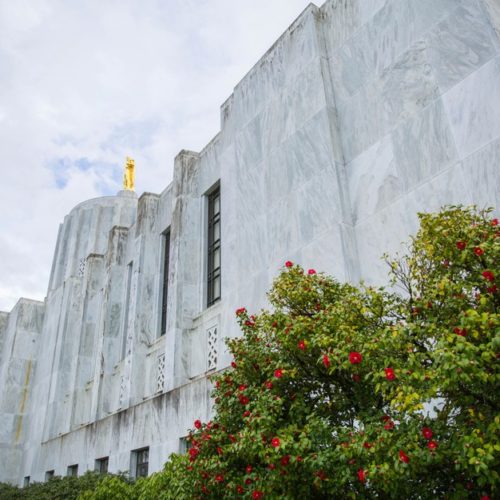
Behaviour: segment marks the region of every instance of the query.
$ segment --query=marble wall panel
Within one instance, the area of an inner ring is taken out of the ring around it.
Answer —
[[[471,202],[482,208],[490,206],[496,207],[498,215],[500,208],[500,177],[499,173],[500,157],[500,137],[477,151],[470,155],[461,162],[461,172],[464,178],[468,193],[470,193]]]
[[[454,12],[430,31],[425,39],[428,46],[429,60],[442,92],[446,91],[493,57],[498,52],[500,44],[496,35],[485,12],[476,0],[471,0],[457,8]]]
[[[396,168],[406,190],[410,189],[427,178],[435,174],[457,159],[457,152],[445,110],[440,99],[431,104],[418,114],[403,123],[392,132],[392,138]]]
[[[388,126],[392,127],[401,121],[408,118],[430,104],[439,95],[439,89],[429,64],[425,42],[420,41],[415,43],[399,57],[395,63],[382,72],[379,83],[381,90],[380,94],[382,100]]]
[[[299,188],[319,171],[324,169],[332,164],[332,150],[331,131],[329,125],[330,116],[326,107],[306,122],[281,145],[272,150],[264,161],[264,195],[268,205],[272,205],[278,198],[285,196],[291,191]]]
[[[403,181],[400,177],[396,168],[392,141],[391,136],[387,135],[347,165],[348,179],[348,186],[351,203],[354,224],[360,221],[388,205],[403,194],[404,190]]]
[[[500,56],[497,56],[470,75],[443,95],[443,100],[453,131],[453,135],[461,156],[465,157],[484,146],[493,140],[500,136]]]
[[[500,39],[500,3],[496,0],[482,0],[483,6],[487,13],[491,23],[496,32],[498,39]]]

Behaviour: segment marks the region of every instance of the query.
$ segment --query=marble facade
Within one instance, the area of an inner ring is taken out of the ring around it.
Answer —
[[[109,472],[133,471],[133,450],[149,446],[149,472],[160,470],[170,453],[179,451],[183,437],[195,418],[208,419],[211,411],[209,374],[227,367],[231,361],[224,347],[224,338],[239,335],[233,311],[243,305],[252,311],[266,306],[266,291],[286,259],[352,282],[387,283],[387,271],[380,255],[400,249],[400,243],[417,230],[417,211],[435,210],[447,203],[500,206],[500,11],[497,0],[327,0],[320,8],[311,3],[239,83],[221,108],[221,130],[201,152],[181,151],[175,159],[174,180],[160,194],[121,192],[114,196],[85,201],[73,209],[60,226],[46,301],[20,300],[11,312],[0,314],[0,480],[22,485],[24,477],[43,482],[47,470],[66,476],[68,466],[78,464],[78,474],[95,467],[95,459],[109,456]],[[207,238],[207,193],[219,183],[222,209],[222,297],[218,303],[206,308]],[[163,233],[170,227],[170,256],[166,335],[160,334],[163,263]]]

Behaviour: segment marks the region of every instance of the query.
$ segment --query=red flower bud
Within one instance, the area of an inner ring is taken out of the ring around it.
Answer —
[[[352,380],[357,383],[359,383],[361,380],[361,378],[359,374],[356,373],[352,375]]]
[[[401,461],[408,464],[410,462],[410,458],[407,456],[403,450],[400,450],[399,453],[399,457]]]
[[[234,368],[238,367],[237,366],[235,361],[232,361],[231,363],[231,367]]]
[[[393,368],[389,367],[384,369],[386,377],[387,380],[392,381],[396,378],[395,373]]]
[[[466,247],[466,242],[462,241],[458,241],[456,244],[456,246],[459,250],[463,251]]]
[[[251,473],[253,469],[251,465],[247,465],[246,469],[246,473],[249,474]]]
[[[237,485],[236,488],[236,490],[238,494],[242,494],[244,493],[244,489],[243,486],[239,485]]]
[[[222,482],[224,481],[224,477],[221,475],[219,474],[215,476],[215,480],[218,482]]]
[[[259,500],[263,498],[263,492],[259,490],[255,490],[254,492],[253,490],[252,496],[253,500]]]
[[[284,455],[281,459],[281,465],[283,466],[287,466],[289,464],[290,460],[290,455]]]
[[[483,271],[482,276],[488,281],[493,282],[495,278],[493,272],[486,270],[487,271]]]
[[[195,420],[194,423],[194,425],[196,429],[200,429],[202,426],[202,424],[200,420]]]
[[[358,364],[362,362],[362,356],[360,353],[356,352],[350,352],[349,355],[349,360],[351,364]]]
[[[467,330],[464,328],[455,327],[453,331],[457,335],[465,337],[467,333]]]
[[[326,369],[328,369],[330,365],[330,361],[328,356],[329,355],[325,354],[323,356],[323,363]]]
[[[245,313],[246,313],[246,309],[245,307],[241,307],[236,310],[236,316],[239,316]]]
[[[290,261],[287,261],[286,260],[285,265],[287,268],[291,268],[293,265],[294,264]]]
[[[434,450],[438,447],[438,443],[436,441],[430,440],[427,445],[429,449],[429,450],[433,451]]]
[[[276,437],[271,440],[271,445],[275,448],[279,447],[280,445],[280,439]]]
[[[433,434],[432,430],[428,427],[423,427],[422,430],[422,434],[425,439],[429,440],[432,438]]]
[[[366,478],[365,473],[363,469],[359,469],[357,473],[359,481],[364,482],[365,482]]]
[[[317,273],[316,272],[314,269],[309,269],[308,272],[309,275],[313,275]]]
[[[277,378],[281,378],[283,374],[283,373],[282,369],[276,369],[274,373],[274,376]]]
[[[496,218],[491,221],[491,226],[497,226],[498,224],[498,218],[497,220]]]
[[[302,340],[298,342],[298,346],[301,350],[305,351],[306,347],[306,345],[304,341]]]
[[[480,256],[484,254],[484,250],[483,249],[479,247],[475,247],[474,249],[474,253],[478,256]]]

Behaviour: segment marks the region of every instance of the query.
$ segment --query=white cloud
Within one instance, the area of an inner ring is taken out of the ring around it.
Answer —
[[[119,191],[122,164],[127,154],[137,159],[137,191],[159,192],[171,181],[174,156],[182,149],[200,150],[219,131],[219,107],[231,93],[235,85],[309,3],[305,0],[90,0],[75,2],[60,0],[0,0],[0,310],[9,310],[20,296],[44,299],[59,224],[73,206],[86,199]]]

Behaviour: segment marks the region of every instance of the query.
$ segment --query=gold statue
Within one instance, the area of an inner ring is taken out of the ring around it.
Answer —
[[[126,157],[126,160],[124,176],[124,180],[123,184],[124,190],[129,190],[134,191],[135,169],[135,162],[132,158]]]

